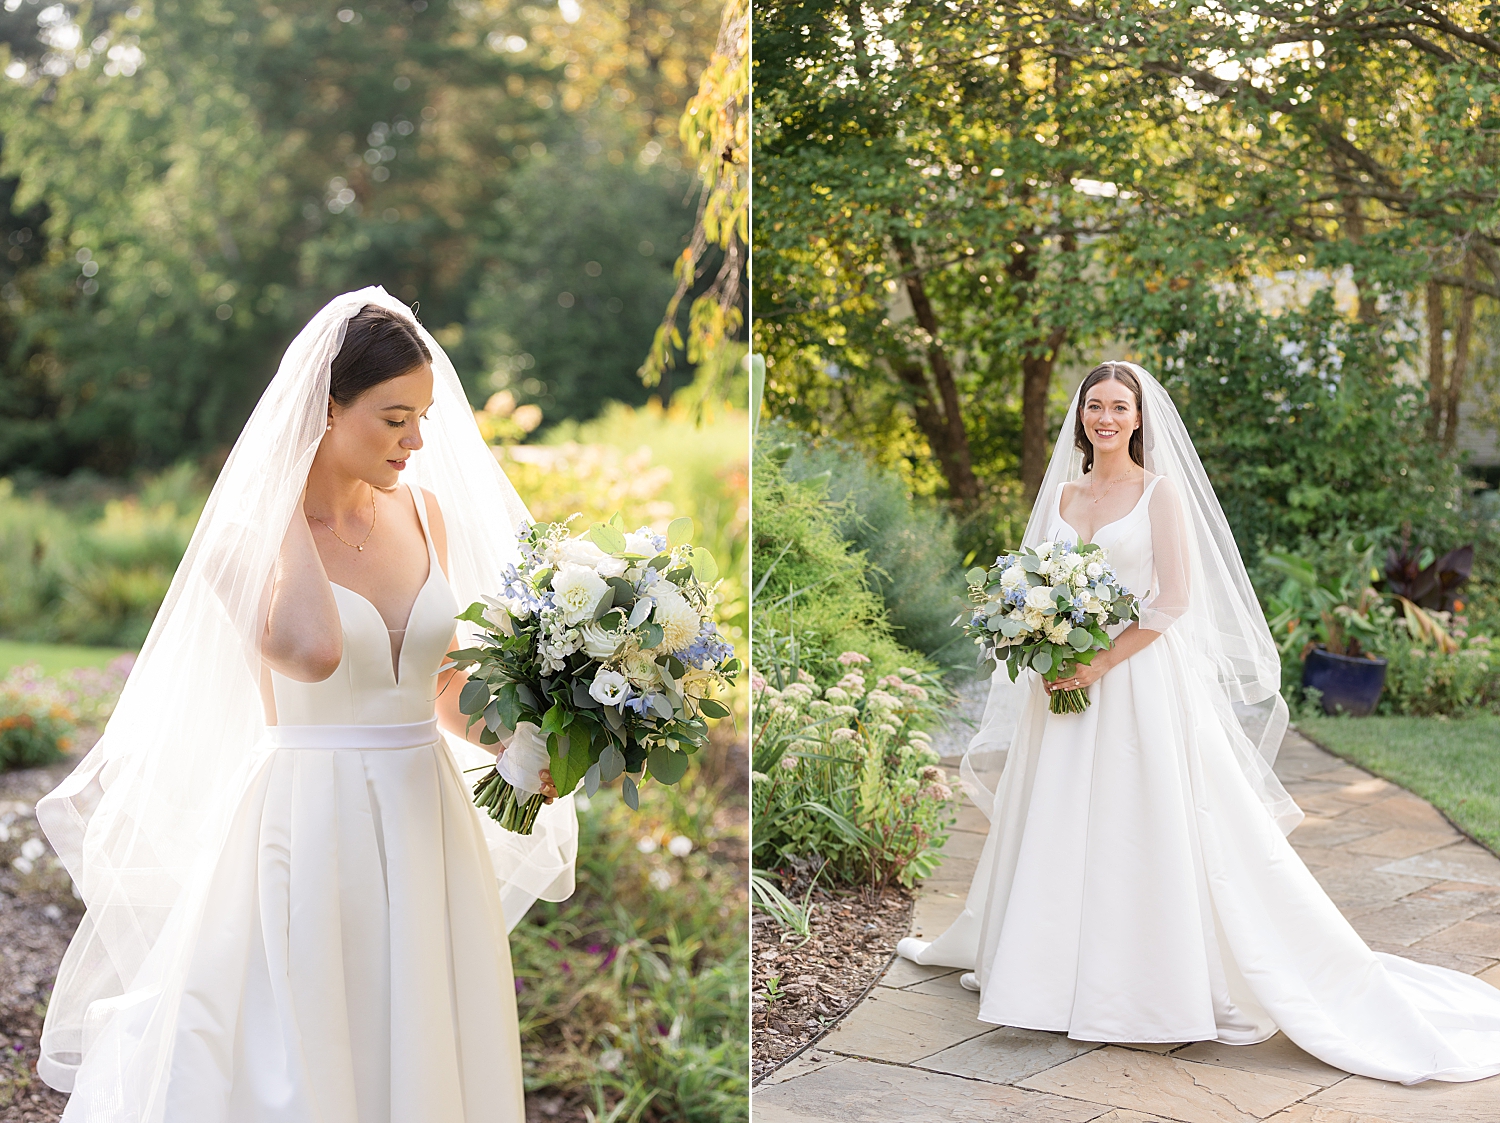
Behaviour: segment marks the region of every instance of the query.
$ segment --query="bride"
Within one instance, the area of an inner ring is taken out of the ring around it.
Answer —
[[[526,510],[485,446],[451,363],[405,307],[377,286],[336,297],[294,339],[221,472],[105,734],[72,774],[37,806],[37,816],[88,908],[61,966],[44,1025],[39,1075],[71,1097],[63,1119],[140,1123],[304,1123],[308,1121],[522,1123],[522,1062],[507,933],[535,899],[563,900],[572,892],[577,825],[570,795],[545,808],[531,837],[504,832],[471,804],[463,771],[492,760],[456,707],[463,676],[442,666],[446,652],[464,644],[453,619],[463,606],[501,588]]]
[[[1461,973],[1371,951],[1357,935],[1284,839],[1302,815],[1270,769],[1287,723],[1277,654],[1221,509],[1169,395],[1147,372],[1132,363],[1106,362],[1088,373],[1074,400],[1026,530],[1024,544],[1093,542],[1105,548],[1124,586],[1142,598],[1139,621],[1113,627],[1114,647],[1054,685],[1028,670],[1013,685],[1002,668],[994,677],[984,721],[963,761],[964,783],[992,821],[963,914],[931,943],[907,937],[897,951],[915,962],[966,968],[960,982],[980,994],[978,1018],[985,1023],[1057,1032],[1085,1041],[1257,1043],[1280,1031],[1314,1057],[1352,1073],[1399,1082],[1476,1080],[1500,1073],[1500,990]],[[1085,688],[1092,704],[1080,714],[1050,714],[1048,690]]]

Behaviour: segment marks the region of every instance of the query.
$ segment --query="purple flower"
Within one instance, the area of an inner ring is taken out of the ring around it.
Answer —
[[[607,968],[613,963],[618,954],[619,948],[615,947],[610,949],[605,957],[600,964],[600,970]]]

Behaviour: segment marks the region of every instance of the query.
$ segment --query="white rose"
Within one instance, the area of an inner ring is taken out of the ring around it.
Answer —
[[[564,562],[553,576],[551,584],[556,596],[556,603],[567,623],[576,625],[590,619],[608,587],[604,580],[591,570],[582,565]]]
[[[497,630],[508,636],[515,635],[513,620],[508,610],[501,606],[491,605],[483,612],[483,619],[490,624]]]
[[[605,577],[624,577],[629,564],[623,559],[611,556],[606,556],[594,566],[596,572]]]
[[[1054,610],[1055,606],[1053,591],[1049,586],[1037,586],[1030,589],[1025,600],[1026,607],[1041,612],[1050,612]]]
[[[1054,547],[1051,542],[1043,542],[1037,546],[1034,552],[1039,558],[1044,560],[1050,557],[1053,551]]]
[[[584,651],[593,659],[604,661],[614,657],[625,638],[617,633],[610,632],[595,622],[587,622],[580,629]]]
[[[1090,579],[1097,579],[1103,574],[1103,567],[1101,563],[1095,561],[1088,564],[1085,571],[1087,575]]]
[[[1034,629],[1040,626],[1045,618],[1046,614],[1041,610],[1028,608],[1024,610],[1023,617],[1025,625],[1028,629]]]
[[[625,552],[628,553],[641,555],[648,558],[655,556],[658,552],[650,534],[636,532],[625,535],[626,547]]]
[[[691,645],[701,631],[701,620],[697,612],[671,582],[663,582],[658,587],[655,597],[656,605],[653,615],[654,622],[661,626],[664,632],[662,647],[671,654]]]
[[[1084,588],[1088,583],[1088,579],[1085,573],[1081,570],[1074,573],[1071,579],[1071,584],[1076,588]]]
[[[632,685],[643,691],[660,683],[659,670],[650,655],[636,650],[625,657],[622,670]]]
[[[516,791],[531,795],[539,794],[543,789],[539,772],[550,767],[545,738],[541,734],[540,728],[533,723],[521,722],[499,756],[496,767],[500,775]]]
[[[596,675],[589,689],[590,697],[604,705],[617,706],[629,696],[629,684],[626,676],[616,671],[601,669]]]
[[[572,538],[563,541],[557,548],[556,554],[560,563],[577,565],[593,568],[607,556],[598,546],[586,539]]]
[[[1001,580],[1002,588],[1010,590],[1026,583],[1026,571],[1021,565],[1012,565],[1003,572]]]

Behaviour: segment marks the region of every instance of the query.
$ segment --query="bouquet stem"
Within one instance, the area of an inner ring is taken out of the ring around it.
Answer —
[[[474,803],[486,812],[505,829],[523,835],[531,834],[538,814],[545,801],[545,796],[540,793],[528,796],[516,792],[493,768],[477,782],[473,790]]]
[[[1050,693],[1049,709],[1052,714],[1075,714],[1082,713],[1090,704],[1086,691],[1082,689],[1068,689],[1056,690]]]

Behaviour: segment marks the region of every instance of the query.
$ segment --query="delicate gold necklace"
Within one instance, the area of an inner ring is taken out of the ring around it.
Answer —
[[[1092,501],[1095,505],[1108,495],[1114,484],[1127,477],[1123,474],[1121,477],[1117,477],[1108,484],[1102,494],[1094,495]],[[1097,490],[1091,486],[1091,492]]]
[[[376,507],[373,487],[371,487],[372,517],[371,527],[364,540],[358,544],[350,542],[342,537],[335,528],[316,516],[310,516],[323,525],[343,543],[362,552],[365,544],[369,539],[375,527],[376,519]]]

